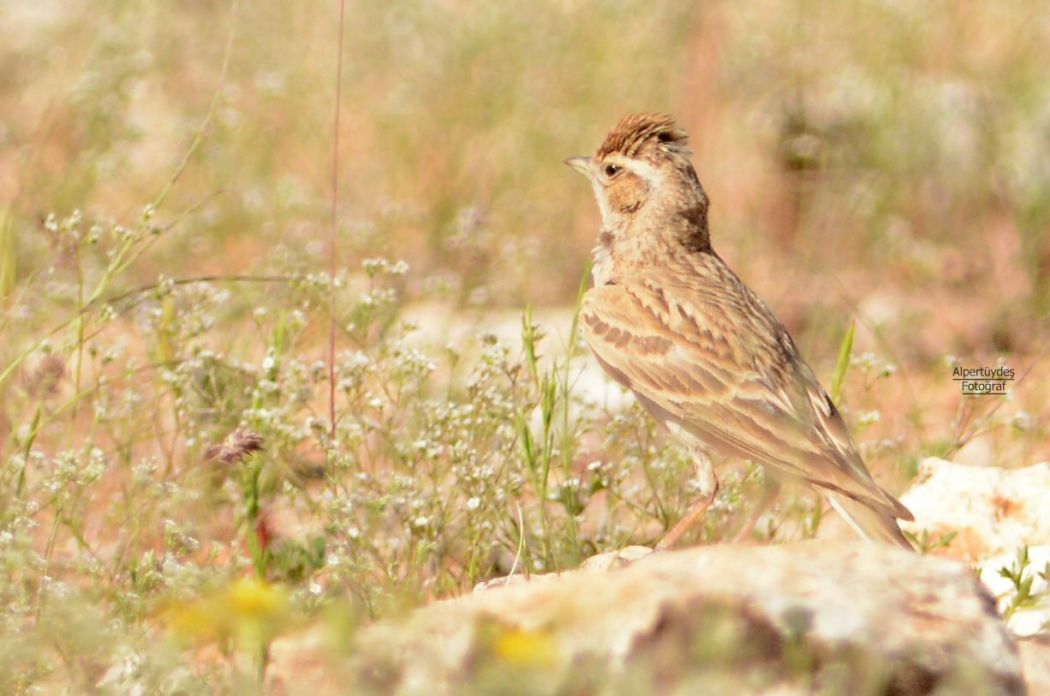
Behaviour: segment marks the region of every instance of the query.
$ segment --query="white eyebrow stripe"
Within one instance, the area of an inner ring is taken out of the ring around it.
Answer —
[[[622,162],[625,169],[634,173],[642,178],[651,185],[657,184],[663,181],[666,175],[658,168],[646,161],[641,159],[629,159],[623,158]],[[618,161],[613,163],[621,163]]]

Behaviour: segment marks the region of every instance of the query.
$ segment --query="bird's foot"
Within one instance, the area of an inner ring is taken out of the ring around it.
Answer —
[[[720,487],[716,479],[712,492],[703,499],[694,504],[686,514],[656,545],[656,550],[666,550],[674,547],[680,539],[702,519],[716,498]]]

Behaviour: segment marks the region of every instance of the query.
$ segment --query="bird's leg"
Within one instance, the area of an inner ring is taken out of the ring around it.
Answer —
[[[692,448],[697,468],[697,474],[703,498],[693,505],[683,518],[656,544],[657,551],[671,548],[692,528],[701,520],[714,501],[719,490],[719,483],[710,459],[704,451],[698,448]]]
[[[744,525],[732,539],[733,543],[737,543],[749,540],[756,525],[760,517],[768,510],[775,500],[779,493],[781,486],[781,482],[766,474],[763,483],[764,492],[762,497]]]

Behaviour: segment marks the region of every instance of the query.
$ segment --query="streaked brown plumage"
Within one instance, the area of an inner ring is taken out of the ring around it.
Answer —
[[[572,158],[567,162],[590,179],[602,214],[602,228],[595,251],[594,286],[584,297],[581,320],[584,337],[606,373],[633,391],[654,418],[684,433],[687,439],[725,454],[761,463],[773,477],[803,480],[822,492],[857,532],[868,538],[911,548],[897,526],[896,519],[913,519],[909,511],[876,484],[859,456],[844,421],[779,320],[712,249],[707,226],[708,199],[689,160],[686,136],[667,115],[643,114],[625,117],[609,134],[593,158]]]

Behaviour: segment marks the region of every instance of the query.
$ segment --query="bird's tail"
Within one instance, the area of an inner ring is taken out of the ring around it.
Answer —
[[[896,545],[910,550],[914,550],[911,544],[902,533],[897,523],[897,518],[889,513],[875,509],[864,503],[844,495],[833,493],[824,493],[832,506],[860,536],[872,541]]]

